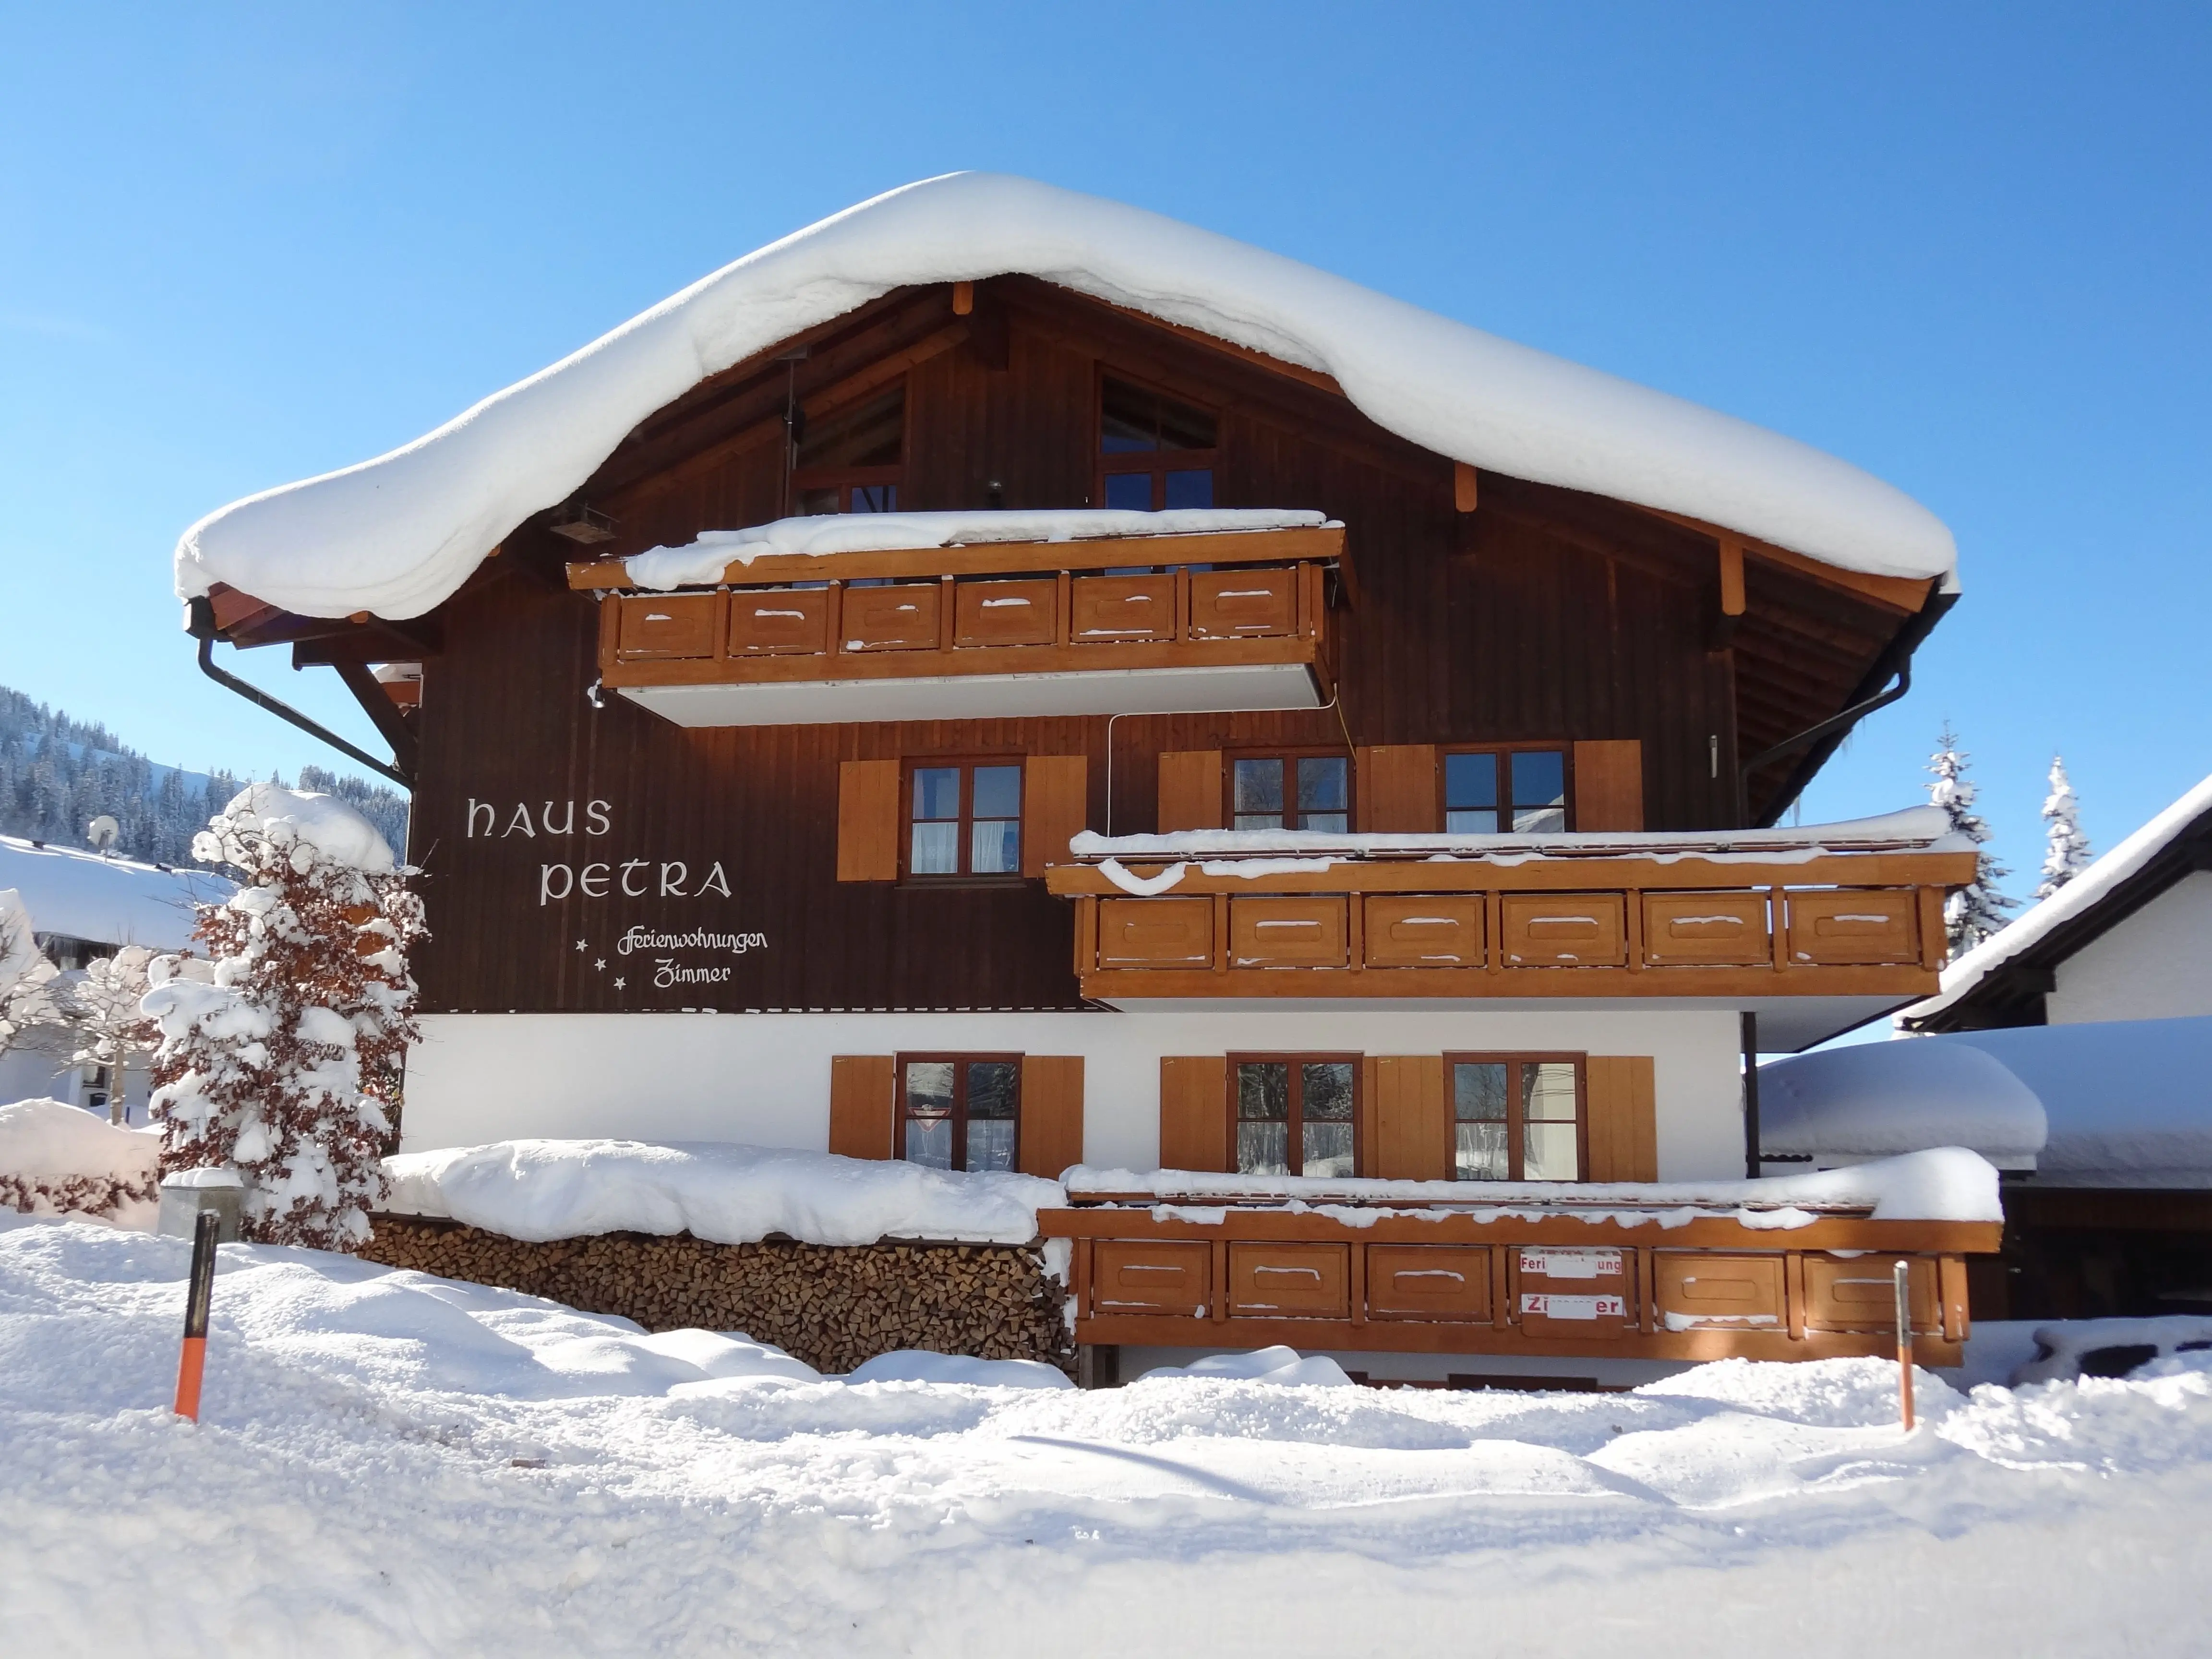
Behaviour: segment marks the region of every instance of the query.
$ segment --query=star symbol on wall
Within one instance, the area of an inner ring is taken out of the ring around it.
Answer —
[[[614,989],[620,990],[624,988],[625,981],[623,977],[617,976],[612,982]]]
[[[605,958],[596,958],[593,963],[594,971],[604,971],[605,965]]]
[[[574,948],[577,952],[580,953],[586,951],[587,947],[586,940],[580,938],[575,943]]]

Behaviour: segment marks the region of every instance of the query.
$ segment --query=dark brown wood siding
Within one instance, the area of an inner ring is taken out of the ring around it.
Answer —
[[[571,545],[530,526],[440,617],[445,650],[426,665],[413,855],[424,867],[433,935],[419,961],[426,1007],[458,1010],[1075,1008],[1070,913],[1035,880],[957,886],[839,884],[836,832],[841,762],[915,756],[1088,755],[1091,825],[1126,834],[1155,828],[1161,751],[1635,738],[1643,744],[1647,827],[1678,830],[1736,823],[1737,697],[1758,703],[1745,744],[1754,749],[1834,710],[1894,630],[1897,618],[1788,574],[1751,569],[1751,613],[1729,638],[1717,634],[1717,566],[1711,541],[1621,504],[1484,474],[1477,513],[1454,509],[1452,465],[1368,423],[1344,398],[1024,278],[978,287],[978,334],[959,335],[942,289],[892,295],[866,309],[802,367],[801,399],[837,395],[805,374],[852,374],[871,349],[912,352],[902,507],[967,508],[1083,506],[1091,493],[1097,379],[1102,362],[1220,411],[1218,505],[1316,507],[1346,522],[1358,603],[1331,617],[1340,644],[1339,707],[1278,714],[1124,717],[1112,726],[1110,825],[1104,719],[684,730],[610,693],[593,708],[595,605],[558,580]],[[640,428],[583,494],[617,520],[616,556],[777,515],[785,367],[769,362],[730,370]],[[621,948],[631,931],[725,942]],[[1737,683],[1741,662],[1775,684],[1755,693]],[[717,865],[729,895],[700,885]]]

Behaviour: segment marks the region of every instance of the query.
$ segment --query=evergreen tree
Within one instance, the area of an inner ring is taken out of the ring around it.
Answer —
[[[2090,845],[2078,822],[2079,801],[2063,768],[2063,757],[2055,757],[2049,775],[2051,790],[2041,811],[2046,826],[2046,854],[2041,872],[2042,879],[2033,895],[2038,901],[2050,897],[2087,868],[2094,860]]]
[[[2011,872],[1991,854],[1979,852],[1975,881],[1949,895],[1945,911],[1948,956],[1953,961],[2000,931],[2009,919],[2005,913],[2018,907],[2018,901],[2004,894],[1997,884]],[[1929,786],[1930,801],[1946,812],[1951,832],[1966,837],[1980,848],[1989,842],[1991,832],[1986,821],[1972,811],[1978,787],[1966,776],[1971,756],[1958,747],[1958,738],[1947,720],[1928,769],[1936,780]]]
[[[240,1231],[248,1240],[355,1250],[369,1237],[368,1214],[384,1198],[380,1159],[396,1138],[400,1060],[418,1033],[409,1012],[416,994],[405,954],[422,932],[421,902],[371,824],[334,799],[252,784],[216,816],[193,850],[204,862],[226,861],[241,872],[241,888],[222,905],[202,905],[196,933],[210,959],[156,958],[143,1011],[161,1026],[152,1110],[163,1132],[163,1170],[217,1164],[235,1169],[246,1184]]]

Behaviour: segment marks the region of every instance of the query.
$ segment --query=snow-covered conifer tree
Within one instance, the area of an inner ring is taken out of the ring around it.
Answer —
[[[153,1110],[164,1132],[163,1170],[228,1164],[246,1183],[241,1232],[253,1241],[356,1249],[369,1237],[368,1214],[385,1196],[380,1159],[389,1148],[398,1108],[398,1062],[417,1032],[409,1012],[416,993],[405,955],[423,931],[421,903],[374,825],[338,799],[256,783],[241,791],[194,841],[195,857],[229,862],[243,873],[240,890],[223,904],[202,906],[195,935],[209,951],[207,961],[157,958],[143,1010],[161,1025]]]
[[[2041,880],[2033,896],[2038,900],[2051,897],[2094,861],[2090,845],[2078,822],[2079,801],[2064,769],[2062,757],[2055,757],[2049,775],[2051,790],[2041,811],[2046,826],[2046,854],[2041,872]]]
[[[1979,854],[1975,881],[1949,895],[1945,911],[1948,955],[1954,960],[2001,930],[2009,920],[2005,913],[2017,907],[2018,901],[2004,894],[1997,885],[2011,871],[1985,850]],[[1963,836],[1979,847],[1985,845],[1992,834],[1986,821],[1972,811],[1978,787],[1966,776],[1971,756],[1959,748],[1957,736],[1946,720],[1928,769],[1936,780],[1929,787],[1931,802],[1946,812],[1952,833]]]

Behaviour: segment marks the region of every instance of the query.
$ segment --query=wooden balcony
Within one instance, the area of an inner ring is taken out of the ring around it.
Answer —
[[[1071,1286],[1079,1344],[1250,1349],[1279,1343],[1306,1349],[1657,1360],[1797,1359],[1895,1353],[1893,1262],[1909,1260],[1914,1354],[1923,1365],[1958,1364],[1969,1328],[1965,1256],[1996,1251],[2002,1223],[1870,1220],[1863,1212],[1831,1212],[1794,1228],[1759,1227],[1726,1209],[1663,1228],[1621,1208],[1618,1192],[1606,1208],[1568,1200],[1534,1209],[1516,1197],[1510,1212],[1473,1196],[1463,1205],[1389,1208],[1363,1225],[1279,1205],[1224,1206],[1218,1194],[1193,1195],[1182,1212],[1150,1194],[1117,1194],[1039,1215],[1041,1233],[1074,1241]]]
[[[569,567],[570,586],[601,595],[599,665],[601,683],[684,725],[823,723],[855,720],[1323,707],[1333,692],[1327,610],[1346,580],[1340,526],[760,558],[725,570],[726,586],[666,593],[621,592],[630,580],[620,561]]]
[[[1154,895],[1128,892],[1095,855],[1049,871],[1050,890],[1076,902],[1075,968],[1085,995],[1103,1001],[1240,998],[1390,999],[1844,998],[1900,1000],[1935,991],[1946,947],[1942,909],[1948,888],[1972,879],[1972,854],[1917,850],[1826,852],[1762,863],[1755,854],[1682,851],[1665,856],[1545,855],[1514,861],[1414,851],[1398,856],[1210,858],[1185,862],[1173,884]],[[1133,881],[1159,880],[1174,865],[1133,858],[1115,870]]]

